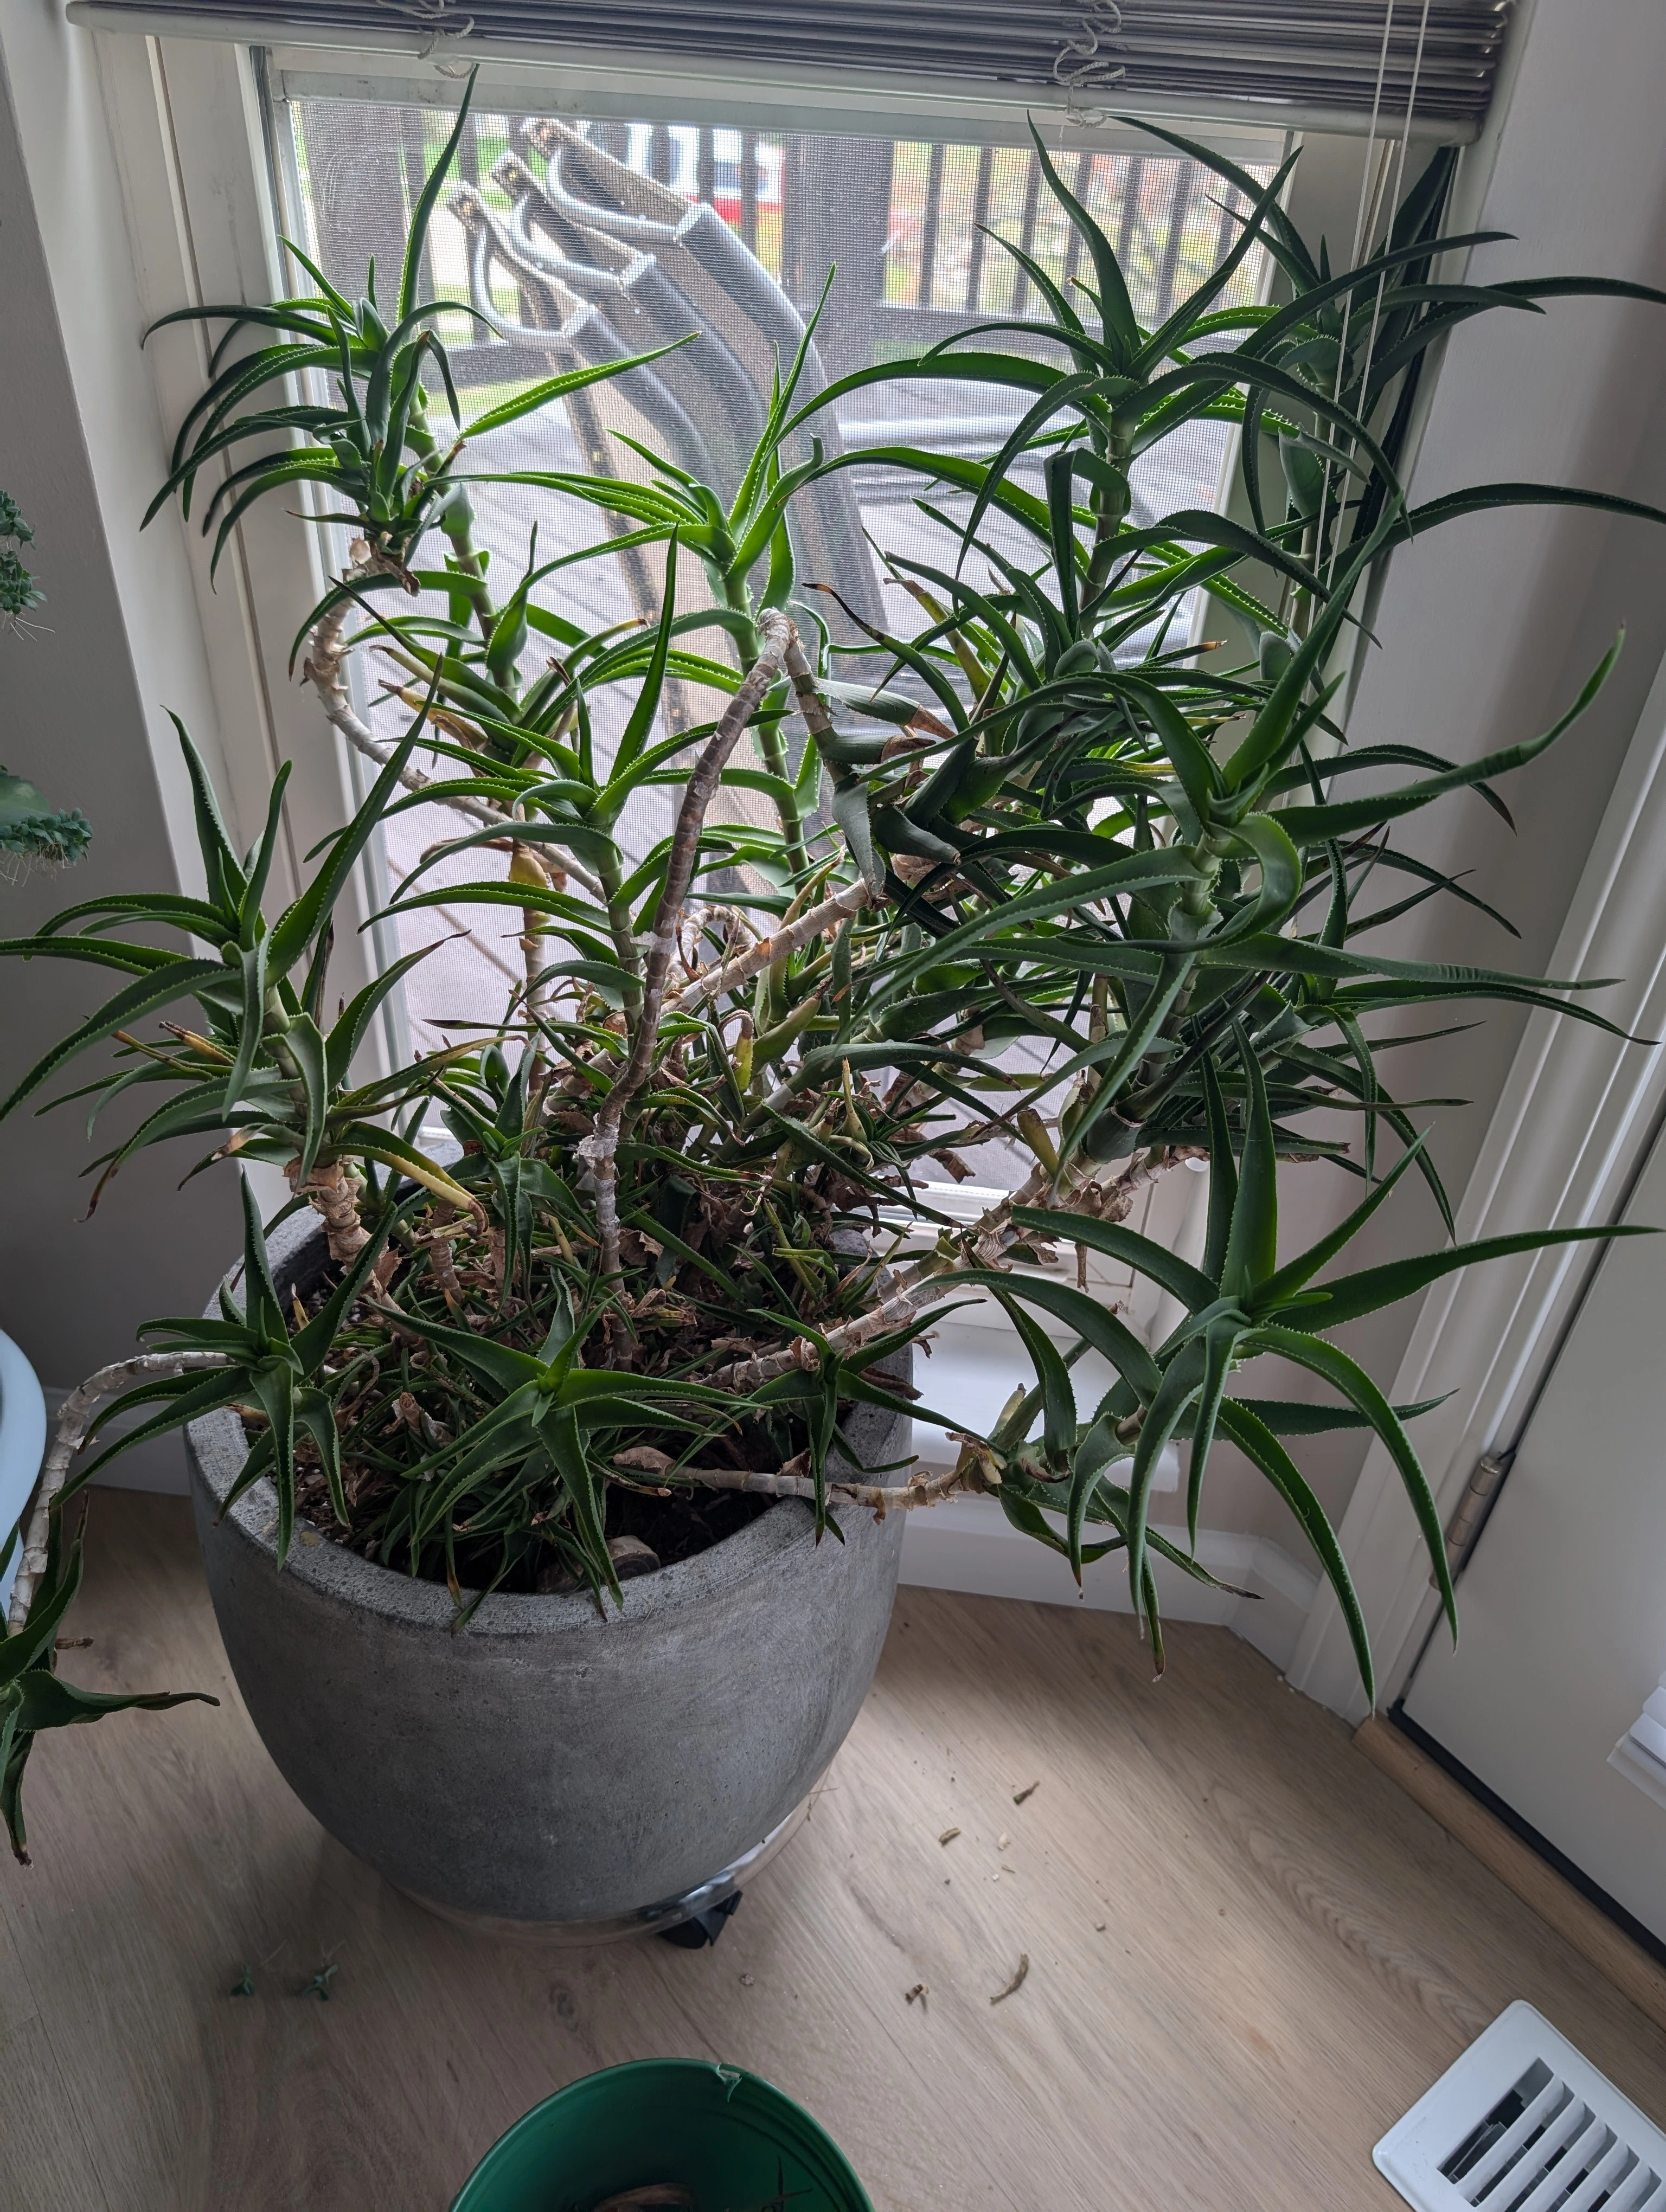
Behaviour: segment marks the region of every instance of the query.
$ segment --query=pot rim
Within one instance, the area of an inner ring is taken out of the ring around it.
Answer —
[[[807,1501],[781,1498],[745,1526],[693,1556],[623,1583],[623,1607],[611,1602],[604,1613],[588,1591],[552,1594],[496,1592],[481,1600],[462,1635],[499,1638],[597,1632],[606,1626],[635,1625],[707,1603],[771,1568],[786,1554],[813,1541],[813,1516]],[[456,1608],[446,1586],[405,1574],[338,1545],[322,1533],[298,1525],[282,1573],[317,1595],[411,1630],[455,1632]],[[263,1476],[220,1521],[224,1499],[241,1468],[246,1449],[241,1422],[228,1407],[193,1419],[186,1429],[193,1485],[200,1485],[220,1526],[229,1527],[276,1566],[277,1493],[270,1476]],[[283,1222],[268,1240],[269,1256],[281,1293],[305,1273],[311,1245],[323,1245],[323,1224],[304,1214]],[[238,1288],[229,1274],[225,1285],[234,1298]]]

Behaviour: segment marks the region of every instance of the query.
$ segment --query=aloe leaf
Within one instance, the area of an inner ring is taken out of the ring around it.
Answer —
[[[1368,1703],[1374,1708],[1377,1697],[1374,1667],[1365,1616],[1347,1564],[1329,1520],[1312,1490],[1276,1437],[1243,1401],[1223,1399],[1219,1415],[1219,1427],[1266,1476],[1290,1507],[1316,1553],[1341,1611]]]
[[[428,1157],[400,1136],[367,1122],[352,1122],[331,1133],[332,1150],[347,1154],[361,1154],[393,1169],[436,1195],[465,1211],[471,1211],[476,1202],[470,1193]]]
[[[1222,768],[1228,789],[1242,790],[1278,762],[1288,747],[1307,688],[1323,665],[1342,623],[1356,585],[1387,541],[1399,510],[1394,507],[1369,539],[1350,560],[1322,612],[1278,680],[1246,735]]]
[[[1210,1298],[1223,1276],[1237,1195],[1237,1176],[1230,1126],[1213,1058],[1205,1056],[1201,1069],[1209,1137],[1209,1202],[1202,1273],[1210,1287]]]
[[[1201,283],[1177,306],[1166,321],[1155,331],[1129,365],[1128,374],[1137,377],[1146,374],[1176,346],[1188,342],[1200,317],[1226,287],[1243,260],[1261,240],[1265,225],[1278,210],[1284,187],[1300,155],[1298,151],[1287,155],[1268,184],[1254,197],[1248,216],[1239,217],[1239,235],[1234,245]]]
[[[427,718],[433,694],[392,752],[355,817],[333,840],[328,863],[276,922],[265,944],[273,975],[286,975],[325,926],[356,865],[377,830],[385,805],[393,793]]]
[[[1199,1268],[1194,1267],[1165,1246],[1124,1226],[1085,1215],[1025,1207],[1013,1207],[1011,1218],[1015,1226],[1036,1235],[1077,1243],[1135,1268],[1194,1312],[1216,1302],[1219,1294],[1214,1282]]]
[[[1275,1143],[1264,1076],[1258,1059],[1241,1035],[1240,1053],[1246,1088],[1245,1137],[1232,1215],[1220,1277],[1221,1294],[1247,1301],[1273,1274],[1276,1267],[1278,1217]]]
[[[1303,1332],[1329,1330],[1420,1293],[1433,1282],[1470,1266],[1586,1242],[1602,1242],[1624,1237],[1661,1233],[1655,1226],[1645,1224],[1618,1224],[1522,1232],[1487,1238],[1360,1271],[1319,1286],[1307,1303],[1280,1316],[1285,1328]]]
[[[1079,1586],[1082,1580],[1084,1525],[1107,1468],[1117,1460],[1129,1455],[1129,1447],[1117,1439],[1116,1421],[1110,1416],[1102,1416],[1094,1422],[1078,1446],[1073,1463],[1067,1508],[1067,1547],[1072,1571]]]
[[[1141,1582],[1146,1568],[1147,1523],[1151,1493],[1161,1454],[1200,1392],[1207,1364],[1207,1351],[1201,1340],[1193,1339],[1178,1351],[1164,1370],[1159,1386],[1143,1413],[1128,1479],[1128,1553],[1130,1589],[1137,1609],[1140,1603]]]
[[[1024,1310],[1023,1303],[1005,1285],[990,1281],[988,1290],[1012,1320],[1037,1374],[1041,1392],[1043,1417],[1043,1447],[1049,1462],[1056,1466],[1073,1448],[1078,1424],[1074,1393],[1064,1360],[1044,1330]]]
[[[244,1227],[244,1316],[253,1342],[271,1348],[288,1342],[288,1328],[271,1271],[261,1213],[246,1174],[240,1174],[239,1183]]]
[[[226,935],[236,935],[235,920],[246,889],[246,878],[231,842],[205,765],[179,716],[168,710],[179,740],[191,786],[198,843],[208,887],[210,902],[227,917]]]
[[[1287,835],[1300,845],[1351,836],[1420,808],[1445,792],[1474,785],[1526,764],[1544,751],[1584,716],[1603,687],[1620,653],[1624,635],[1622,630],[1584,684],[1572,705],[1541,736],[1487,755],[1475,762],[1399,790],[1350,801],[1331,802],[1322,805],[1281,809],[1278,818]]]
[[[297,1172],[298,1179],[304,1182],[311,1175],[325,1137],[331,1087],[325,1040],[310,1015],[303,1014],[296,1017],[283,1036],[282,1046],[298,1070],[305,1097],[304,1120]]]
[[[375,1013],[412,970],[440,948],[438,944],[424,946],[392,962],[353,997],[342,1010],[326,1038],[326,1085],[331,1091],[347,1083],[351,1066]]]
[[[465,129],[477,77],[477,64],[466,77],[455,124],[443,149],[429,170],[413,210],[408,229],[398,294],[398,314],[401,319],[410,315],[416,300],[423,257],[431,219]]]
[[[1434,1572],[1454,1644],[1458,1638],[1456,1607],[1440,1513],[1415,1449],[1388,1399],[1365,1371],[1341,1348],[1298,1329],[1258,1322],[1245,1345],[1274,1351],[1329,1382],[1363,1413],[1393,1458],[1414,1511]]]
[[[1213,148],[1152,121],[1147,116],[1124,115],[1116,119],[1147,136],[1168,143],[1236,187],[1253,206],[1262,191],[1262,181]],[[1298,230],[1286,212],[1275,203],[1268,211],[1274,254],[1294,281],[1298,294],[1310,289],[1319,281],[1319,272]]]
[[[2,1120],[68,1060],[98,1042],[193,993],[200,984],[226,974],[222,963],[163,955],[144,973],[40,1058],[0,1103]],[[38,948],[58,957],[94,958],[94,948],[48,939]],[[21,940],[20,949],[33,949],[32,940]],[[14,948],[0,940],[0,955]]]
[[[1156,1392],[1162,1374],[1151,1352],[1106,1304],[1069,1285],[1043,1278],[977,1269],[957,1270],[942,1279],[945,1296],[970,1287],[995,1291],[1050,1313],[1076,1333],[1146,1397]]]
[[[1207,744],[1174,702],[1156,687],[1132,685],[1128,687],[1153,724],[1201,827],[1209,826],[1215,801],[1223,794],[1221,773]]]
[[[660,619],[654,634],[653,657],[642,678],[633,708],[618,743],[614,762],[614,775],[629,770],[639,757],[648,738],[659,711],[675,616],[678,535],[674,530],[668,540]]]
[[[237,1111],[253,1072],[256,1059],[265,1045],[267,969],[267,941],[263,936],[242,951],[240,959],[241,1003],[236,1032],[236,1054],[225,1082],[223,1111],[228,1117]]]
[[[1044,179],[1088,250],[1095,271],[1097,301],[1105,340],[1119,369],[1128,373],[1138,353],[1141,334],[1120,265],[1108,237],[1060,178],[1032,118],[1030,122],[1031,134]]]
[[[1417,1162],[1425,1146],[1421,1135],[1337,1227],[1268,1278],[1250,1294],[1249,1310],[1253,1316],[1274,1316],[1286,1302],[1296,1296],[1331,1259],[1352,1244],[1373,1214],[1381,1207],[1405,1173]]]
[[[173,1432],[200,1416],[246,1400],[248,1395],[247,1369],[233,1364],[222,1369],[163,1380],[123,1396],[104,1407],[88,1435],[101,1431],[105,1423],[127,1415],[147,1405],[162,1402],[163,1411],[124,1431],[102,1451],[94,1455],[83,1449],[59,1493],[58,1505],[65,1504],[120,1455],[155,1437]],[[247,1331],[240,1331],[238,1343],[217,1340],[187,1347],[234,1351],[247,1344]]]
[[[1245,817],[1234,831],[1235,840],[1245,847],[1261,872],[1256,897],[1212,941],[1231,942],[1239,935],[1277,929],[1294,909],[1304,887],[1304,872],[1302,857],[1282,826],[1282,817],[1256,812]]]

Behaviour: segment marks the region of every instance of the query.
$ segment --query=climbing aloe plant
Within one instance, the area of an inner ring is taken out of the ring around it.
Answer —
[[[1571,487],[1493,483],[1418,507],[1401,479],[1419,380],[1442,333],[1484,311],[1533,318],[1560,295],[1642,289],[1580,278],[1485,287],[1446,279],[1449,161],[1438,156],[1359,267],[1336,274],[1282,208],[1282,188],[1161,131],[1237,192],[1239,236],[1217,270],[1156,328],[1143,326],[1108,236],[1037,155],[1093,276],[1070,288],[1020,253],[1044,312],[808,391],[810,331],[775,374],[752,459],[725,496],[644,446],[652,477],[465,467],[464,443],[579,388],[546,379],[442,437],[423,380],[449,372],[418,275],[459,134],[419,194],[389,317],[303,262],[315,290],[271,307],[180,311],[225,326],[154,513],[248,436],[293,438],[221,481],[204,516],[220,546],[253,501],[313,483],[356,536],[296,648],[327,718],[380,772],[299,897],[267,916],[283,780],[261,836],[240,852],[189,744],[206,891],[88,901],[0,952],[117,969],[121,989],[13,1085],[9,1109],[84,1050],[115,1043],[94,1106],[161,1084],[166,1100],[101,1161],[106,1176],[141,1145],[212,1137],[211,1158],[277,1163],[327,1231],[312,1309],[286,1310],[249,1198],[243,1294],[82,1393],[30,1517],[4,1668],[51,1670],[33,1624],[65,1604],[77,1557],[60,1520],[102,1393],[159,1427],[236,1404],[250,1438],[243,1482],[272,1479],[281,1518],[450,1587],[463,1626],[484,1592],[574,1580],[617,1604],[608,1518],[630,1492],[802,1497],[834,1541],[842,1516],[979,1490],[1073,1568],[1115,1549],[1160,1655],[1155,1558],[1195,1577],[1201,1496],[1224,1437],[1289,1504],[1344,1611],[1366,1690],[1375,1694],[1366,1628],[1340,1545],[1286,1441],[1339,1425],[1375,1434],[1393,1456],[1452,1616],[1438,1514],[1407,1424],[1333,1333],[1456,1269],[1609,1231],[1531,1232],[1343,1273],[1344,1254],[1414,1170],[1452,1221],[1419,1104],[1394,1096],[1377,1015],[1494,1000],[1609,1025],[1582,982],[1395,957],[1379,933],[1412,906],[1452,897],[1511,927],[1456,878],[1392,843],[1395,823],[1448,799],[1509,818],[1498,782],[1569,737],[1614,664],[1612,651],[1547,729],[1484,757],[1347,741],[1347,680],[1388,560],[1453,513],[1563,499],[1658,523],[1653,510]],[[440,805],[457,823],[392,891],[392,918],[429,904],[520,912],[522,967],[500,1013],[461,1044],[367,1079],[352,1066],[402,962],[331,1017],[325,981],[333,910],[369,838],[396,809]],[[967,1295],[1004,1304],[1037,1379],[943,1476],[850,1468],[849,1407],[909,1408],[890,1360]],[[913,473],[948,551],[887,563],[924,625],[904,635],[856,612],[871,599],[804,567],[798,502],[875,459]],[[847,455],[812,438],[833,401],[878,380],[950,375],[1025,395],[1025,413],[985,459],[907,445]],[[1131,469],[1200,416],[1242,426],[1235,512],[1133,520]],[[562,524],[611,516],[627,531],[489,571],[468,502],[496,481],[546,495]],[[1357,1179],[1359,1203],[1303,1255],[1278,1252],[1278,1164],[1296,1154]],[[596,628],[567,592],[577,565],[655,545],[666,558],[660,605],[646,620]],[[1158,1341],[1051,1271],[1057,1243],[1103,1252],[1178,1301],[1183,1318]],[[1136,1197],[1189,1159],[1210,1172],[1207,1249],[1195,1266],[1125,1226]],[[1016,1148],[1022,1179],[968,1225],[925,1179],[995,1139]],[[414,719],[397,743],[363,720],[345,672],[372,651]],[[1186,1530],[1152,1526],[1158,1455],[1190,1442]],[[1306,1371],[1316,1403],[1244,1395],[1234,1378],[1268,1356]],[[1219,305],[1250,253],[1271,255],[1288,297],[1262,306]],[[10,1818],[23,1750],[58,1710],[40,1688],[9,1741]],[[1239,626],[1235,647],[1189,643],[1200,593]],[[1085,1409],[1072,1370],[1091,1349],[1116,1380]],[[493,850],[504,872],[437,885],[437,866]],[[724,789],[769,801],[772,822],[717,818]],[[436,1119],[460,1149],[442,1164],[416,1137]],[[836,644],[824,611],[843,598],[859,643]],[[1311,1128],[1341,1109],[1362,1133],[1353,1145]],[[271,393],[332,374],[333,400]],[[1393,878],[1405,895],[1365,911],[1364,889]],[[113,933],[174,930],[180,951]]]

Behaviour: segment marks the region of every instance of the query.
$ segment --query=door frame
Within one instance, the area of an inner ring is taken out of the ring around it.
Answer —
[[[1666,660],[1660,665],[1557,943],[1548,972],[1560,978],[1620,977],[1598,1000],[1602,1013],[1641,1042],[1629,1042],[1586,1024],[1535,1012],[1524,1032],[1456,1217],[1458,1243],[1540,1226],[1604,1224],[1618,1218],[1666,1110]],[[1428,1291],[1393,1385],[1394,1401],[1407,1403],[1464,1377],[1454,1395],[1419,1423],[1419,1448],[1445,1521],[1482,1455],[1514,1447],[1601,1257],[1600,1249],[1576,1245],[1463,1272]],[[1424,1549],[1389,1454],[1374,1441],[1339,1529],[1371,1632],[1383,1705],[1402,1695],[1439,1613]],[[1323,1587],[1287,1675],[1292,1686],[1357,1721],[1367,1710],[1339,1607]]]

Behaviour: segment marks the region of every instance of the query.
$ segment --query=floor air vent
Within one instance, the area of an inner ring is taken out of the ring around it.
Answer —
[[[1458,2212],[1461,2207],[1486,2207],[1487,2212],[1666,2212],[1666,2137],[1531,2006],[1519,2001],[1508,2008],[1374,2149],[1375,2163],[1417,2212]]]

